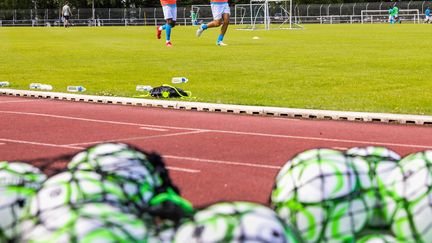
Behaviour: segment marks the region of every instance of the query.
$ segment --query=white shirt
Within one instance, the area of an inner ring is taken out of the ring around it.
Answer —
[[[71,13],[70,7],[68,5],[64,5],[62,9],[62,12],[63,16],[69,16]]]

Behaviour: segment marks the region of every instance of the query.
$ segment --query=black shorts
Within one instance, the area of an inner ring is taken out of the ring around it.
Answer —
[[[66,20],[70,20],[69,19],[70,16],[64,16],[65,21]]]

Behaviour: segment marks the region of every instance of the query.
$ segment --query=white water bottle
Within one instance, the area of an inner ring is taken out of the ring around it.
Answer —
[[[40,87],[41,90],[51,90],[54,88],[50,85],[46,84],[42,84]]]
[[[82,86],[67,86],[67,91],[70,92],[85,92],[86,90],[86,88]]]
[[[185,77],[173,77],[172,79],[172,83],[184,83],[188,82],[188,79]]]
[[[153,90],[152,86],[144,85],[137,85],[136,87],[136,91],[145,91],[149,92],[152,88]]]
[[[42,85],[43,84],[37,83],[31,83],[29,86],[30,89],[40,89]]]
[[[0,83],[0,87],[8,87],[9,86],[9,82],[5,81],[1,81]]]

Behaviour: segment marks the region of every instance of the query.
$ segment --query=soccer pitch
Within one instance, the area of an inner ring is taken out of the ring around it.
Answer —
[[[0,81],[9,81],[13,89],[27,89],[31,82],[46,83],[55,86],[53,91],[66,92],[66,85],[82,85],[86,87],[86,94],[125,96],[130,97],[141,94],[134,91],[137,84],[156,86],[170,83],[171,77],[182,76],[189,78],[189,83],[176,85],[180,88],[191,91],[196,101],[219,103],[353,111],[360,111],[432,115],[432,103],[431,98],[432,82],[431,44],[432,26],[420,24],[387,25],[383,24],[342,25],[306,25],[304,30],[241,31],[231,24],[224,40],[230,46],[220,47],[215,45],[219,29],[208,29],[199,39],[195,35],[196,27],[176,26],[172,33],[173,48],[167,48],[164,44],[164,32],[161,41],[155,38],[155,27],[78,27],[66,29],[58,27],[44,28],[0,28]]]

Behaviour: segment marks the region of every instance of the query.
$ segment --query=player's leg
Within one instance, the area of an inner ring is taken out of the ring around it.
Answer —
[[[166,29],[167,24],[167,19],[171,18],[169,16],[169,11],[168,6],[164,5],[166,6],[162,6],[163,14],[164,14],[164,18],[166,21],[165,25],[157,26],[156,31],[156,35],[158,39],[161,39],[161,35],[162,31]]]
[[[170,43],[171,37],[171,29],[175,26],[176,22],[177,10],[175,3],[174,5],[168,5],[162,6],[163,11],[166,22],[164,25],[157,27],[157,38],[160,39],[161,37],[161,33],[164,29],[166,32],[166,45],[170,47],[172,46],[171,41]]]
[[[166,33],[166,45],[170,47],[172,46],[171,41],[170,42],[171,38],[171,31],[173,27],[174,29],[176,21],[174,21],[174,20],[170,18],[171,19],[167,19],[166,28],[165,27]]]
[[[221,32],[219,36],[218,35],[217,45],[221,46],[225,46],[228,44],[223,43],[223,39],[228,28],[229,23],[229,19],[230,15],[229,13],[224,13],[223,16],[223,24],[221,28]]]
[[[222,18],[223,10],[222,5],[218,4],[211,4],[211,8],[213,17],[213,21],[210,21],[212,22],[206,24],[202,24],[196,32],[197,37],[199,37],[202,33],[205,30],[209,28],[217,27],[221,25],[222,25]]]

